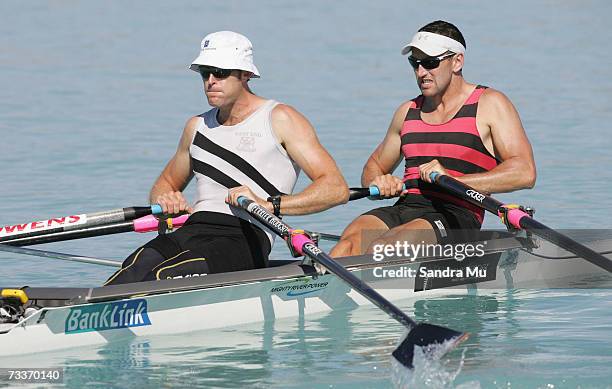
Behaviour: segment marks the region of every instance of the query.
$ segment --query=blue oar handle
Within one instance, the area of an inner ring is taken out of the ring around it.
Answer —
[[[239,196],[237,200],[240,206],[246,209],[246,208],[248,205],[248,203],[249,199],[247,197],[243,196]]]
[[[369,196],[372,197],[376,197],[380,196],[379,188],[376,186],[371,186],[367,189],[369,189]]]
[[[162,214],[163,213],[163,209],[162,209],[161,205],[157,204],[152,204],[151,207],[151,213],[154,215]]]
[[[378,187],[376,186],[371,186],[367,189],[369,189],[369,195],[368,197],[372,200],[376,200],[380,199],[380,192]],[[402,191],[406,190],[406,188],[405,183],[402,187]]]
[[[437,181],[437,177],[440,176],[440,173],[435,171],[433,172],[431,172],[429,176],[430,180],[434,183]]]

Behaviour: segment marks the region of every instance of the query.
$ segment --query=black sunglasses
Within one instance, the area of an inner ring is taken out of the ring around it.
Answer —
[[[199,71],[204,81],[208,80],[211,74],[217,79],[224,79],[230,76],[233,70],[234,69],[224,69],[213,67],[206,67],[200,66]]]
[[[408,60],[415,71],[420,66],[427,70],[431,70],[437,68],[440,64],[440,62],[455,55],[455,53],[447,53],[449,54],[444,54],[437,57],[429,57],[422,59],[418,59],[411,56],[408,57]]]

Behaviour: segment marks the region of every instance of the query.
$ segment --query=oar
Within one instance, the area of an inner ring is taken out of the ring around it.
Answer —
[[[159,224],[159,220],[152,215],[148,215],[135,220],[88,227],[56,232],[48,232],[45,234],[32,237],[23,237],[10,239],[2,242],[4,244],[14,246],[24,246],[62,241],[89,237],[106,235],[127,232],[135,232],[144,233],[158,230]],[[182,226],[190,215],[182,215],[177,217],[163,219],[166,224],[170,229]]]
[[[238,200],[239,204],[256,219],[279,236],[289,242],[294,249],[301,255],[305,255],[317,262],[348,284],[355,290],[394,319],[409,329],[408,337],[393,351],[393,355],[400,363],[409,368],[413,367],[414,346],[428,346],[451,341],[453,345],[449,349],[455,346],[467,338],[469,334],[460,332],[447,328],[426,323],[417,323],[364,282],[336,262],[332,258],[317,247],[303,230],[294,230],[277,217],[271,214],[264,208],[242,195]]]
[[[359,188],[355,187],[357,188],[349,188],[349,201],[355,200],[371,196],[371,191],[370,193],[371,188],[374,188],[378,189],[376,187],[366,188]]]
[[[349,188],[350,192],[349,197],[349,201],[356,200],[367,197],[372,200],[378,200],[382,199],[380,196],[380,192],[378,187],[374,186],[368,187],[357,187]],[[405,184],[403,188],[405,191]]]
[[[131,207],[92,213],[66,216],[40,221],[36,221],[0,227],[0,242],[4,242],[18,238],[26,238],[79,229],[132,220],[145,216],[153,214],[162,214],[162,209],[160,205],[155,204],[150,206],[142,207]]]
[[[481,193],[470,187],[447,175],[441,175],[436,172],[431,172],[430,177],[431,181],[450,192],[456,196],[473,204],[502,218],[506,218],[509,223],[516,228],[526,230],[545,239],[558,246],[581,257],[591,263],[609,272],[612,272],[612,261],[604,256],[560,233],[535,220],[528,214],[519,208],[512,208],[489,196]]]
[[[116,267],[121,267],[121,262],[111,260],[88,257],[61,253],[51,251],[47,251],[25,248],[9,246],[10,245],[0,244],[0,251],[26,255],[30,255],[40,257],[44,257],[70,261]]]
[[[371,200],[381,200],[379,188],[375,186],[369,187],[357,187],[349,188],[350,191],[349,200],[350,201],[361,199],[367,197]],[[339,241],[341,237],[338,235],[308,231],[311,235],[312,233],[316,234],[319,238],[323,240],[334,241]]]

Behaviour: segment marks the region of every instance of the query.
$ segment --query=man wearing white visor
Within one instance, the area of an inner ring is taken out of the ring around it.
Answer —
[[[333,256],[354,255],[377,250],[385,245],[403,241],[413,243],[454,243],[470,240],[481,227],[484,215],[481,209],[440,191],[437,186],[431,184],[429,174],[434,171],[450,175],[484,193],[506,192],[533,187],[536,177],[536,170],[531,147],[516,110],[508,98],[495,89],[467,82],[462,73],[466,49],[465,39],[457,27],[450,23],[438,20],[422,27],[400,53],[407,56],[422,95],[400,104],[394,115],[385,137],[369,158],[362,173],[362,186],[378,186],[382,197],[402,196],[393,206],[377,208],[358,217],[345,230],[339,243],[332,251]],[[403,158],[405,162],[403,178],[392,176],[393,171]]]
[[[318,212],[348,201],[348,187],[335,162],[319,142],[314,129],[307,119],[292,107],[255,95],[247,85],[251,79],[261,77],[253,61],[253,46],[245,36],[231,31],[210,33],[202,40],[200,53],[189,68],[201,75],[206,96],[212,109],[187,121],[176,152],[154,184],[150,194],[150,202],[161,204],[165,214],[192,213],[186,223],[174,233],[159,236],[137,250],[124,261],[122,268],[107,281],[107,285],[160,279],[202,276],[207,274],[266,267],[274,238],[273,234],[238,207],[237,198],[245,195],[277,215],[300,215]],[[182,192],[195,175],[197,195],[194,205],[189,205]],[[313,181],[300,193],[292,194],[300,169]]]

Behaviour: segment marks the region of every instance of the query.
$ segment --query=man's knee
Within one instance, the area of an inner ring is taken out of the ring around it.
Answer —
[[[187,250],[171,258],[166,260],[150,270],[143,280],[156,280],[182,278],[199,277],[212,273],[207,259],[203,256],[201,256],[196,253]]]
[[[351,236],[344,237],[344,235],[339,242],[334,246],[330,252],[330,256],[335,257],[340,257],[353,255],[352,253],[353,251],[354,243],[351,239]]]
[[[151,269],[166,259],[164,256],[156,250],[145,245],[135,251],[123,262],[122,267],[107,280],[104,285],[110,285],[130,283],[144,281]]]
[[[408,241],[414,243],[422,243],[437,243],[437,238],[435,232],[430,222],[424,219],[417,219],[392,229],[382,237],[393,240]]]

